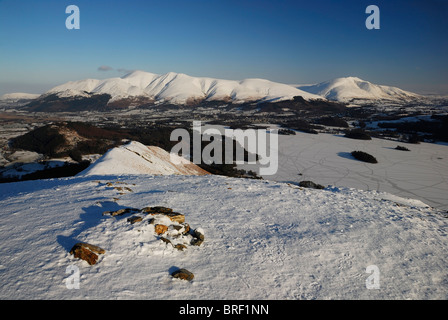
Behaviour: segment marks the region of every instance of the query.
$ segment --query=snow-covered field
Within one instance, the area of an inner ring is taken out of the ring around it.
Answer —
[[[375,138],[367,141],[350,139],[339,135],[321,133],[317,135],[299,132],[295,135],[279,135],[279,171],[274,175],[263,177],[266,179],[285,182],[299,182],[303,180],[310,180],[325,186],[329,185],[387,192],[401,197],[418,199],[429,205],[439,209],[448,210],[448,146],[443,144],[424,143],[416,144],[411,144]],[[354,159],[350,153],[357,150],[366,152],[377,158],[378,164],[365,163]],[[407,147],[410,151],[404,151],[394,150],[398,145]],[[238,167],[246,169],[254,169],[253,165],[242,165]]]

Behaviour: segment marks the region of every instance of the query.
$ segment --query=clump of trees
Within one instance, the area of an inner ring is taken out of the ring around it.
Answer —
[[[361,151],[353,151],[351,153],[354,158],[361,161],[371,163],[378,163],[377,159],[373,156],[365,152]]]
[[[317,122],[322,125],[334,127],[339,127],[348,128],[349,126],[349,124],[344,119],[336,117],[332,117],[328,116],[329,117],[324,117],[318,120]]]
[[[345,137],[353,139],[366,140],[371,140],[372,138],[365,130],[358,128],[356,129],[349,130],[345,132]]]
[[[403,146],[399,146],[399,145],[394,149],[402,151],[411,151],[409,149]]]
[[[309,123],[307,120],[296,118],[297,119],[292,119],[285,121],[282,125],[282,127],[291,129],[307,133],[314,134],[318,134],[317,130],[321,129],[325,129],[321,126]]]

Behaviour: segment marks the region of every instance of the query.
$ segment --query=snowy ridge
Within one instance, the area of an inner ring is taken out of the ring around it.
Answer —
[[[170,72],[166,74],[160,75],[142,71],[135,71],[119,78],[111,78],[103,80],[89,79],[65,83],[49,90],[46,94],[57,94],[62,97],[79,96],[84,96],[88,93],[107,94],[112,95],[111,102],[116,100],[139,97],[144,97],[158,101],[185,104],[192,99],[197,99],[210,101],[217,100],[231,100],[235,102],[258,101],[273,101],[291,99],[295,96],[301,96],[305,99],[322,99],[322,97],[301,90],[288,85],[261,79],[248,79],[240,81],[226,80],[203,77],[192,77],[186,74]]]
[[[5,94],[0,97],[0,100],[8,100],[12,101],[27,100],[35,99],[39,97],[41,95],[39,94],[21,93],[21,92],[19,93],[11,93]]]
[[[173,155],[158,147],[152,146],[146,146],[136,141],[132,141],[124,145],[111,149],[95,162],[82,172],[78,174],[82,176],[103,175],[113,175],[130,174],[137,175],[141,174],[162,175],[170,175],[174,174],[183,175],[203,175],[208,173],[193,163],[179,156]],[[180,164],[176,164],[172,162],[170,157],[175,157]]]
[[[348,102],[354,99],[377,100],[405,100],[422,98],[422,96],[394,87],[374,84],[356,77],[347,77],[343,78],[339,78],[313,85],[296,86],[301,90],[321,96],[327,99],[343,102]]]

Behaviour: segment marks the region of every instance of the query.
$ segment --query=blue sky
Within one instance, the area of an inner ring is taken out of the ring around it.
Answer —
[[[292,84],[315,83],[343,76],[356,76],[375,83],[395,86],[420,93],[448,93],[448,0],[410,0],[406,1],[352,0],[278,1],[270,0],[183,0],[147,1],[60,0],[46,1],[0,0],[0,93],[15,92],[41,93],[56,85],[72,80],[121,76],[128,70],[138,69],[160,74],[172,71],[193,75],[228,79],[261,78]],[[381,30],[369,30],[365,27],[366,7],[374,3],[380,8]],[[73,4],[80,8],[80,30],[69,30],[65,28],[66,7]],[[108,71],[99,70],[100,65],[110,67]]]

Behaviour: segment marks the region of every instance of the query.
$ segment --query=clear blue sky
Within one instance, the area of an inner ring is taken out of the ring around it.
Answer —
[[[144,0],[138,1],[68,0],[0,0],[0,93],[15,92],[41,93],[56,85],[72,80],[121,76],[128,70],[138,69],[160,74],[172,71],[193,75],[228,79],[261,78],[290,84],[313,83],[343,76],[356,76],[375,83],[395,86],[417,92],[436,92],[448,95],[448,1],[444,0],[368,0],[317,0],[313,1],[249,0],[168,0],[162,1]],[[381,30],[369,30],[365,27],[366,7],[374,3],[380,8]],[[71,3],[80,8],[80,30],[69,30],[64,26],[67,15],[64,10]],[[110,71],[100,71],[99,66],[108,66]]]

